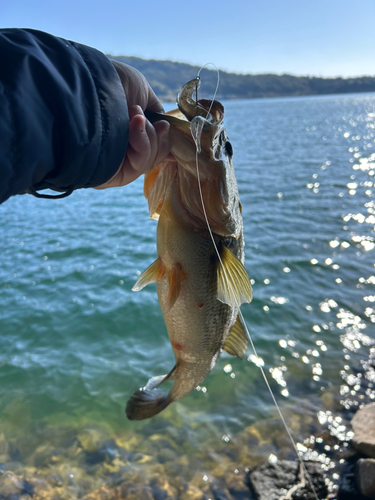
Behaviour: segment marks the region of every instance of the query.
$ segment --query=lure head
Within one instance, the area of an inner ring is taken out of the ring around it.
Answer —
[[[204,117],[211,125],[215,125],[221,123],[224,117],[224,108],[220,102],[208,100],[206,99],[194,100],[193,95],[195,92],[197,96],[198,89],[200,88],[200,78],[198,77],[186,83],[177,97],[177,105],[182,114],[191,122],[195,117],[200,116]]]

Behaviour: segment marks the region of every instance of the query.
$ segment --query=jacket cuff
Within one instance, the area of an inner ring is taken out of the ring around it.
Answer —
[[[75,186],[76,188],[85,187],[96,187],[108,181],[118,170],[125,155],[128,143],[128,135],[129,119],[126,98],[120,79],[116,70],[110,61],[105,55],[93,48],[70,41],[71,46],[77,51],[87,67],[92,76],[96,90],[100,111],[101,133],[101,146],[96,165],[92,170],[90,177],[80,185]]]

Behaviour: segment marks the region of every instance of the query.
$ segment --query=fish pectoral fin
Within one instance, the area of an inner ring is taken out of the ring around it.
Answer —
[[[166,274],[166,270],[164,265],[159,257],[142,273],[132,289],[132,291],[139,291],[143,289],[147,285],[154,282],[161,280]]]
[[[223,345],[223,349],[229,354],[237,357],[241,360],[245,354],[247,350],[248,344],[248,340],[243,323],[239,315],[238,315],[236,320],[229,333]]]
[[[168,312],[172,308],[176,301],[179,296],[182,282],[187,276],[181,264],[177,263],[168,273],[169,291],[166,303],[166,307],[163,313]]]
[[[241,304],[245,302],[249,303],[252,299],[252,289],[250,279],[245,268],[238,258],[226,247],[223,244],[220,252],[221,262],[218,262],[217,269],[218,286],[217,287],[217,299],[233,307],[240,307]]]
[[[145,174],[144,183],[144,195],[147,200],[149,196],[149,194],[153,186],[160,171],[162,164],[159,164],[150,171],[149,172]]]

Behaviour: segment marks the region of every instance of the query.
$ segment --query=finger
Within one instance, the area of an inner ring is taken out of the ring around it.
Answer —
[[[141,172],[133,167],[130,162],[128,158],[127,157],[123,163],[121,170],[118,173],[115,183],[116,186],[124,186],[132,182],[142,175],[142,172]],[[113,187],[113,184],[112,186],[109,187]]]
[[[146,119],[146,134],[138,132],[132,139],[127,154],[128,159],[133,168],[141,174],[146,173],[163,161],[170,151],[171,147],[169,137],[169,130],[170,126],[168,122],[164,121],[159,122],[155,127],[149,122]],[[133,120],[138,119],[136,116]]]
[[[143,173],[144,167],[147,171],[150,160],[151,148],[150,141],[146,129],[146,119],[143,114],[142,109],[138,106],[133,106],[129,108],[129,115],[131,118],[129,122],[129,140],[126,155],[119,169],[111,179],[101,186],[96,189],[104,189],[110,187],[122,186],[128,184],[138,178]],[[154,131],[155,138],[153,140],[156,144],[156,132]]]
[[[156,132],[157,136],[157,151],[151,168],[153,168],[166,159],[171,150],[171,144],[169,134],[170,129],[170,125],[167,121],[163,120],[154,124],[154,128]]]
[[[129,157],[129,152],[138,154],[136,161],[149,163],[151,153],[152,145],[156,145],[156,132],[153,127],[143,115],[138,114],[133,117],[129,123],[129,138],[128,155]]]
[[[165,121],[158,122],[156,129],[140,115],[136,115],[131,119],[132,123],[129,129],[129,143],[126,156],[117,172],[111,179],[101,186],[96,187],[96,189],[102,189],[119,186],[123,186],[132,182],[138,178],[142,174],[147,172],[166,159],[174,160],[173,156],[169,154],[171,145],[169,139],[169,123]],[[144,126],[146,121],[146,127]]]
[[[133,117],[137,115],[141,115],[144,116],[144,113],[142,107],[139,105],[133,105],[129,107],[128,111],[129,117],[129,121],[131,121]]]
[[[148,100],[147,104],[146,109],[156,112],[163,113],[165,112],[164,109],[156,95],[151,87],[147,84],[148,86]]]

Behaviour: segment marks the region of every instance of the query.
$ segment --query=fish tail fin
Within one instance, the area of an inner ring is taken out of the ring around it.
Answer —
[[[126,415],[129,420],[141,420],[152,417],[159,413],[169,405],[171,401],[170,396],[163,391],[158,389],[147,390],[149,389],[138,389],[131,397],[127,403],[126,408]]]
[[[152,417],[156,415],[166,408],[174,399],[171,394],[156,388],[162,383],[167,380],[173,380],[175,375],[176,365],[170,372],[169,374],[165,375],[156,376],[150,379],[145,387],[138,390],[134,393],[128,401],[126,407],[126,415],[129,420],[141,420]]]

